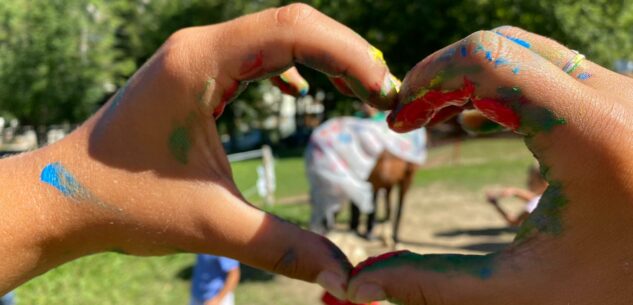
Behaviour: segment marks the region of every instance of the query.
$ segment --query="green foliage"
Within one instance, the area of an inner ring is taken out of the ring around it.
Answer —
[[[28,1],[0,1],[0,109],[30,123],[43,124],[67,120],[75,122],[82,120],[138,67],[154,53],[170,34],[181,28],[222,22],[244,14],[293,2],[286,0],[233,1],[215,0],[110,0]],[[415,64],[429,54],[475,31],[510,24],[556,39],[572,48],[579,50],[598,63],[611,67],[616,59],[630,58],[633,53],[633,0],[564,0],[560,1],[538,0],[463,0],[451,1],[435,0],[419,1],[397,0],[345,0],[335,1],[311,0],[306,2],[355,30],[383,51],[394,73],[401,77]],[[312,89],[324,89],[327,93],[335,91],[325,78],[312,71],[300,68],[310,81]],[[340,94],[326,94],[326,108],[334,113],[349,113],[349,107],[340,106]],[[242,98],[249,104],[262,96],[253,91]],[[229,106],[224,121],[235,119]],[[229,124],[223,129],[232,129],[235,125]]]
[[[118,75],[130,73],[133,68],[128,59],[118,58],[119,52],[114,48],[116,28],[119,24],[117,16],[112,15],[105,1],[74,0],[70,1],[1,1],[0,6],[1,21],[0,26],[0,106],[2,110],[11,113],[28,124],[41,125],[65,121],[78,122],[95,110],[95,106],[108,94],[108,86],[113,90]]]

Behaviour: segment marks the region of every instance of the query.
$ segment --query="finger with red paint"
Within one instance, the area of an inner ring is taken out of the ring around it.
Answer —
[[[0,283],[0,294],[34,276],[72,259],[97,252],[114,251],[137,255],[156,255],[180,252],[211,253],[235,258],[247,264],[294,278],[319,283],[335,296],[344,298],[350,264],[338,248],[328,240],[264,212],[250,205],[238,190],[215,123],[225,107],[250,82],[282,73],[283,78],[298,94],[305,90],[304,83],[291,67],[298,63],[322,71],[330,77],[342,80],[343,87],[360,98],[383,108],[391,108],[397,97],[398,82],[389,72],[380,52],[351,30],[306,5],[295,4],[250,15],[220,24],[184,29],[174,33],[152,57],[102,109],[64,139],[39,150],[0,162],[0,180],[7,190],[0,193],[0,202],[11,202],[11,206],[0,204],[0,214],[11,220],[0,223],[0,230],[13,237],[0,240],[0,249],[6,259],[0,260],[0,271],[6,280]]]
[[[173,40],[179,40],[178,36],[185,36],[192,40],[202,41],[222,61],[209,61],[208,67],[199,67],[200,62],[193,63],[196,69],[205,72],[198,76],[203,79],[193,90],[208,92],[204,102],[207,108],[214,109],[216,113],[235,97],[248,82],[276,75],[297,63],[310,67],[342,82],[337,87],[347,94],[351,93],[360,99],[382,109],[388,109],[394,105],[398,89],[397,79],[389,71],[382,53],[353,31],[307,5],[296,4],[277,9],[271,9],[239,18],[228,23],[204,27],[181,30]],[[206,90],[203,85],[207,79],[213,79],[215,90]]]
[[[612,83],[611,88],[629,86],[631,80],[588,63],[576,52],[564,52],[566,59],[557,61],[544,56],[547,43],[527,34],[513,36],[506,32],[480,31],[428,57],[409,72],[402,85],[399,104],[388,119],[394,130],[405,131],[428,124],[445,108],[476,109],[489,119],[524,136],[528,148],[540,162],[542,172],[549,184],[536,209],[521,226],[513,243],[503,250],[486,255],[430,254],[422,255],[409,252],[397,252],[371,259],[354,268],[348,290],[349,299],[356,302],[386,298],[400,304],[593,304],[604,302],[622,304],[633,302],[627,283],[630,279],[628,261],[633,255],[633,205],[633,185],[630,178],[633,173],[633,162],[630,157],[633,152],[633,110],[626,89],[620,94],[604,89],[603,84]],[[591,74],[590,78],[578,77],[583,73]],[[549,45],[554,48],[560,51],[560,45]],[[524,46],[529,40],[531,48]]]

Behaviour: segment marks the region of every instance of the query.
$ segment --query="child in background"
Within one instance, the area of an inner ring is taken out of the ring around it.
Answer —
[[[543,193],[549,185],[542,176],[538,165],[534,164],[529,167],[528,171],[527,190],[513,187],[508,187],[496,192],[490,191],[487,192],[487,201],[494,206],[494,207],[510,226],[515,227],[519,226],[536,208]],[[499,198],[515,197],[525,201],[526,205],[524,211],[516,217],[511,217],[499,204]]]
[[[3,296],[0,296],[0,305],[14,305],[16,304],[15,299],[15,293],[13,292],[9,292],[9,293]]]
[[[234,305],[234,291],[238,284],[240,279],[240,273],[239,262],[229,258],[211,255],[199,254],[197,257],[196,264],[193,271],[193,275],[191,293],[192,295],[190,305]]]

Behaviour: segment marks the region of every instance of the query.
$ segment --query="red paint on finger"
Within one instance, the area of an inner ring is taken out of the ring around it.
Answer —
[[[495,99],[489,98],[485,98],[481,99],[473,100],[473,104],[477,110],[478,110],[485,116],[491,120],[499,124],[512,130],[516,130],[520,125],[520,119],[518,115],[510,108],[504,105],[504,102]]]
[[[362,305],[364,304],[351,303],[353,302],[338,299],[326,291],[320,300],[326,305]],[[379,302],[370,302],[372,303],[367,303],[367,305],[379,305]]]
[[[295,87],[281,79],[281,78],[277,76],[275,77],[270,78],[270,80],[273,84],[274,85],[280,89],[282,93],[293,96],[297,96],[299,95],[299,91]]]
[[[429,123],[438,112],[445,107],[454,106],[460,107],[465,105],[474,94],[475,88],[474,84],[465,77],[462,88],[451,91],[442,91],[438,89],[428,90],[408,103],[399,105],[389,116],[388,122],[391,128],[398,132],[406,132],[420,127]]]
[[[357,275],[363,269],[368,267],[376,263],[387,260],[393,257],[395,257],[401,254],[410,252],[407,250],[399,250],[401,251],[396,251],[382,254],[377,256],[371,257],[362,262],[352,269],[351,274],[350,272],[350,277],[353,277]]]
[[[447,107],[442,109],[435,114],[428,123],[428,126],[432,126],[436,124],[441,123],[457,115],[463,111],[464,109],[463,107],[455,106],[449,106]]]
[[[354,94],[352,91],[347,85],[344,79],[340,77],[331,77],[330,79],[332,83],[338,91],[345,95],[350,96],[354,96]]]
[[[216,120],[217,119],[221,116],[228,102],[234,98],[240,86],[240,82],[236,81],[234,81],[232,85],[224,91],[219,104],[216,107],[213,112],[213,116]]]
[[[248,57],[245,62],[241,65],[240,70],[240,76],[244,77],[248,76],[249,77],[253,77],[261,73],[261,70],[263,66],[263,51],[260,50],[257,54],[253,54]]]

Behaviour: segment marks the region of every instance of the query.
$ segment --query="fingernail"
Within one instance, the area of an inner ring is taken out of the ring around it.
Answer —
[[[364,283],[366,284],[361,284],[352,298],[352,301],[358,303],[368,303],[374,301],[383,300],[386,298],[386,294],[383,289],[379,286],[375,284],[369,283]]]
[[[382,97],[385,97],[393,95],[397,95],[399,91],[401,85],[401,81],[390,73],[387,73],[384,78],[380,93]]]
[[[330,271],[325,270],[321,272],[317,277],[316,282],[327,291],[331,294],[337,298],[341,300],[346,300],[346,291],[345,287],[346,281],[340,274]]]
[[[382,51],[371,45],[370,44],[368,51],[368,52],[370,56],[374,61],[382,63],[384,65],[386,65],[386,61],[384,59]]]

